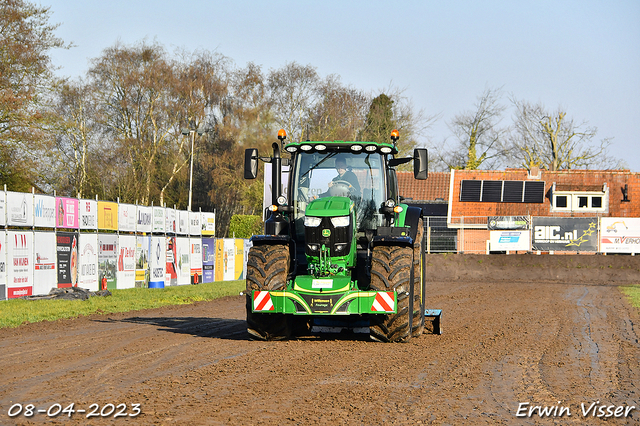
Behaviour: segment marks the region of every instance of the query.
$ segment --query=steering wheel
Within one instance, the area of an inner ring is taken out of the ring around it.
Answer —
[[[349,196],[350,192],[351,192],[352,186],[348,181],[344,180],[336,180],[332,181],[332,185],[329,189],[329,196]]]

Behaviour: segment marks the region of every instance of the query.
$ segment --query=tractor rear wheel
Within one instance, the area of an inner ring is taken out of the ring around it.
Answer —
[[[247,331],[254,338],[260,340],[280,340],[287,339],[290,335],[290,326],[284,314],[270,313],[252,313],[252,290],[258,290],[267,291],[285,289],[287,276],[289,272],[290,256],[288,247],[283,245],[262,245],[253,247],[249,250],[247,265],[246,292]]]
[[[407,341],[411,336],[409,328],[409,310],[412,305],[409,295],[413,254],[413,247],[385,246],[378,246],[373,249],[371,265],[371,289],[378,291],[397,291],[397,314],[375,315],[372,319],[370,327],[370,337],[374,340],[385,342],[400,342]]]

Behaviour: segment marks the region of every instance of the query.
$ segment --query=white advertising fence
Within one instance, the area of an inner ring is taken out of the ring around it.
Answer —
[[[225,270],[222,257],[215,259],[215,212],[190,212],[171,208],[37,194],[6,191],[0,191],[0,300],[25,296],[47,294],[52,288],[79,286],[94,291],[102,289],[122,289],[136,287],[159,287],[213,282],[214,278],[241,279],[243,274],[241,265],[239,274],[213,274],[219,262],[221,271]],[[203,250],[203,240],[213,241],[208,251]],[[232,252],[231,256],[235,262],[236,255]],[[240,263],[247,261],[241,256]]]
[[[488,217],[452,217],[448,224],[446,217],[425,217],[423,222],[427,239],[427,253],[451,252],[479,254],[497,252],[516,252],[565,253],[640,254],[640,218],[592,217],[541,217],[519,216],[492,216]]]

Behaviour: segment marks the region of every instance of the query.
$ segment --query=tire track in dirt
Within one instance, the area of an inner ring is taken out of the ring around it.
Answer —
[[[504,424],[605,424],[603,419],[579,417],[579,404],[595,402],[640,405],[640,348],[637,325],[640,318],[610,281],[578,283],[522,281],[523,271],[503,267],[499,280],[473,280],[474,272],[467,257],[465,281],[440,280],[429,282],[428,307],[444,309],[444,336],[424,335],[405,344],[380,344],[357,338],[306,338],[282,342],[257,342],[247,340],[243,297],[233,297],[217,301],[129,314],[108,315],[41,325],[33,324],[12,331],[0,330],[0,348],[3,352],[0,367],[0,424],[29,424],[27,419],[9,420],[3,416],[10,402],[47,404],[75,402],[78,406],[121,402],[142,404],[143,414],[127,424],[280,424],[338,425],[383,424],[485,425]],[[570,405],[572,417],[516,418],[519,403],[528,402],[538,405]],[[86,424],[86,418],[51,419],[51,424]],[[636,411],[629,419],[609,419],[608,424],[636,424],[640,417]],[[113,424],[113,419],[92,419],[91,424]]]

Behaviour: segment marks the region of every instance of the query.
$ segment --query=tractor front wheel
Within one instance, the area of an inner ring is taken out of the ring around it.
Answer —
[[[254,338],[260,340],[284,340],[291,336],[290,326],[284,314],[252,312],[253,302],[252,298],[253,290],[267,291],[285,289],[287,276],[289,272],[290,256],[288,247],[283,245],[262,245],[253,247],[249,250],[247,265],[246,292],[247,331]]]
[[[404,342],[411,338],[409,323],[409,309],[414,307],[410,301],[411,269],[413,265],[413,248],[396,246],[377,246],[373,248],[371,271],[371,289],[378,291],[397,291],[397,314],[377,315],[373,316],[370,326],[370,337],[374,340],[384,342]]]

